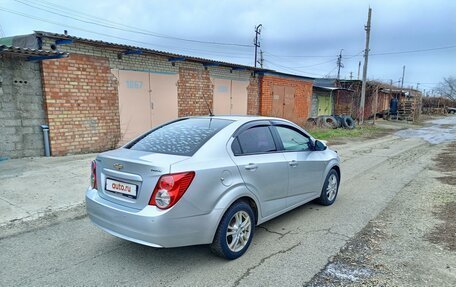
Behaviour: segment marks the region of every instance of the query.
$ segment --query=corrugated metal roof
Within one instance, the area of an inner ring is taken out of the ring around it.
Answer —
[[[292,74],[280,72],[272,70],[264,70],[261,72],[259,72],[259,74],[266,75],[274,75],[278,76],[287,77],[297,78],[310,81],[312,81],[315,79],[312,77],[304,76]]]
[[[102,46],[110,46],[113,48],[121,50],[140,50],[145,53],[149,53],[163,56],[171,58],[183,58],[186,60],[206,64],[213,64],[221,66],[236,68],[242,68],[254,71],[270,71],[268,70],[249,66],[226,62],[196,57],[166,52],[147,48],[109,42],[84,38],[62,34],[42,31],[34,31],[38,36],[51,38],[58,39],[66,39],[88,44]]]
[[[69,53],[60,51],[44,50],[35,49],[18,47],[2,45],[0,45],[0,54],[4,53],[9,54],[13,54],[21,56],[57,56],[66,57],[70,54]]]
[[[315,90],[328,91],[340,90],[353,91],[353,90],[345,88],[337,87],[330,87],[316,86],[314,85],[313,87]]]
[[[314,86],[325,87],[329,87],[327,88],[333,87],[337,87],[337,79],[329,78],[318,78],[314,79]]]

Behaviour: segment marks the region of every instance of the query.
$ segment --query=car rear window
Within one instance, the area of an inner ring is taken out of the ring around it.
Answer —
[[[234,121],[229,120],[208,118],[191,118],[173,122],[171,123],[153,130],[135,142],[132,143],[128,148],[135,150],[177,155],[191,156],[205,143],[214,135]]]

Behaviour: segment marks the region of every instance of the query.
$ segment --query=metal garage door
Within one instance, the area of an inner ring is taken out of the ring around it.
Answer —
[[[248,81],[243,81],[226,79],[212,78],[212,82],[214,85],[214,92],[213,109],[214,114],[219,115],[247,115],[247,100],[248,96],[247,93]]]
[[[323,115],[331,115],[332,113],[332,105],[331,98],[328,94],[328,96],[318,95],[318,116]]]
[[[117,77],[119,84],[118,93],[119,91],[119,104],[121,132],[121,144],[125,143],[137,136],[153,127],[178,117],[177,98],[177,85],[178,75],[160,74],[121,70],[112,70],[113,74]]]
[[[295,114],[295,88],[291,87],[281,86],[273,86],[273,91],[272,112],[272,116],[284,118],[289,120],[294,121],[296,117]]]

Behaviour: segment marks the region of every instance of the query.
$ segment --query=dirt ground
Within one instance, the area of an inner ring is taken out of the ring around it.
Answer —
[[[323,286],[456,286],[456,142],[447,144],[434,159],[434,163],[430,168],[423,170],[416,179],[408,183],[393,199],[391,204],[384,210],[342,248],[338,254],[330,259],[328,264],[306,285],[310,287]]]
[[[340,145],[329,145],[341,155],[342,180],[337,201],[330,207],[309,203],[258,226],[250,248],[245,255],[234,261],[227,261],[213,256],[205,245],[166,249],[156,249],[129,242],[107,234],[95,226],[83,215],[62,218],[62,214],[51,213],[57,218],[50,225],[46,216],[45,225],[41,224],[43,217],[38,217],[40,225],[24,232],[2,236],[6,231],[0,227],[0,277],[2,286],[211,286],[402,286],[456,286],[456,259],[454,226],[455,219],[456,188],[452,184],[456,174],[454,163],[456,151],[456,117],[446,117],[420,126],[397,122],[377,122],[395,130],[392,134],[373,139],[357,138]],[[0,165],[0,171],[3,187],[0,197],[7,199],[9,203],[32,214],[38,204],[46,209],[50,206],[83,206],[84,190],[87,184],[89,156],[78,158],[47,158],[32,160],[25,166],[23,161],[8,161]],[[12,213],[5,208],[0,208],[7,218]],[[53,181],[46,180],[51,173]],[[29,189],[32,182],[36,188]]]

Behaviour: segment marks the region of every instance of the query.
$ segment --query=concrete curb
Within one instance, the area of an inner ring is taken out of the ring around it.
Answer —
[[[13,220],[6,223],[0,224],[0,240],[9,237],[28,232],[62,222],[76,219],[83,218],[87,215],[86,212],[85,201],[74,205],[62,207],[54,210],[45,210],[24,218]]]

